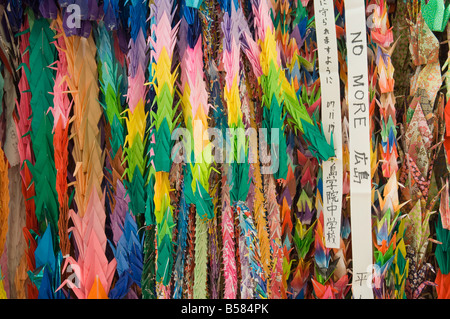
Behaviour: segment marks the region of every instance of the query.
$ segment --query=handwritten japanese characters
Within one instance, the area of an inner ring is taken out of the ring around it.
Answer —
[[[342,151],[342,138],[340,92],[339,71],[337,51],[337,43],[334,10],[334,5],[332,0],[315,0],[314,2],[317,42],[318,46],[319,72],[321,84],[321,106],[322,125],[327,141],[333,140],[336,157],[324,162],[322,167],[323,177],[323,204],[325,244],[327,248],[338,248],[340,243],[341,212],[342,204],[342,190],[343,174]]]
[[[348,94],[349,124],[350,184],[350,199],[351,221],[352,242],[358,244],[352,246],[353,277],[353,295],[355,299],[373,299],[373,293],[367,282],[369,277],[365,270],[372,264],[371,212],[370,143],[369,110],[368,66],[367,57],[367,42],[365,18],[365,0],[345,0],[346,22],[346,37],[348,68]]]

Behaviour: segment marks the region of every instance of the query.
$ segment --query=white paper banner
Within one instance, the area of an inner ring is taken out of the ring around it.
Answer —
[[[341,116],[340,90],[336,30],[335,25],[334,5],[333,0],[314,0],[314,5],[316,32],[318,48],[319,71],[321,86],[321,109],[322,125],[326,139],[330,142],[332,134],[336,157],[323,163],[322,169],[323,175],[323,204],[325,244],[327,248],[339,248],[340,244],[343,172],[342,153],[342,139]]]
[[[349,135],[350,179],[350,198],[352,249],[353,277],[352,289],[354,299],[373,299],[373,292],[371,287],[372,269],[372,238],[371,215],[370,137],[368,76],[365,4],[364,0],[345,0],[346,39],[348,74]]]

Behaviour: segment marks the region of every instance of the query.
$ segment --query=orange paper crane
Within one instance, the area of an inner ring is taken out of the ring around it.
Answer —
[[[79,215],[84,216],[88,201],[88,197],[92,189],[96,189],[99,199],[102,195],[103,166],[105,155],[100,148],[100,140],[101,136],[98,124],[102,115],[102,110],[98,100],[99,89],[98,84],[98,77],[96,61],[95,57],[96,53],[96,48],[92,34],[87,38],[76,36],[67,37],[63,32],[62,36],[66,47],[67,71],[68,75],[67,80],[68,87],[73,97],[73,121],[71,133],[68,139],[74,139],[74,146],[72,155],[76,165],[73,174],[76,180],[73,183],[75,190],[74,201],[75,199]],[[58,26],[62,31],[63,28],[61,20],[57,20]]]

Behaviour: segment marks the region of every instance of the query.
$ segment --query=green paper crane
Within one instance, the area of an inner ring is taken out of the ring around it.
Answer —
[[[39,226],[39,230],[42,235],[46,229],[49,223],[52,231],[53,246],[57,252],[59,249],[59,244],[57,236],[58,232],[58,224],[59,210],[58,197],[56,189],[56,172],[54,158],[53,135],[52,131],[53,127],[53,117],[51,113],[47,113],[50,107],[53,107],[53,96],[48,93],[53,91],[55,70],[49,67],[56,59],[56,47],[52,44],[55,33],[50,27],[48,20],[43,18],[34,20],[30,11],[30,19],[33,21],[30,33],[29,43],[30,63],[30,70],[24,65],[31,92],[31,99],[30,103],[32,112],[31,127],[31,137],[34,155],[35,155],[35,166],[27,160],[26,162],[31,172],[36,194],[33,198],[36,206],[36,215]]]
[[[450,16],[450,4],[445,5],[443,0],[428,0],[430,1],[421,0],[421,12],[426,23],[431,30],[437,32],[443,32],[449,20]]]
[[[151,38],[152,48],[152,60],[156,61],[152,64],[153,76],[153,87],[156,95],[154,102],[157,106],[157,113],[151,112],[154,126],[151,131],[155,134],[154,155],[153,159],[154,171],[154,184],[148,183],[154,186],[151,198],[149,193],[147,199],[153,199],[155,216],[157,228],[157,242],[156,283],[165,287],[169,285],[172,274],[174,249],[173,248],[173,229],[175,225],[173,213],[173,208],[170,204],[170,187],[169,174],[172,162],[171,153],[173,141],[171,137],[179,119],[176,115],[178,105],[174,105],[175,88],[174,84],[177,76],[177,69],[172,73],[172,62],[175,44],[177,40],[178,24],[172,29],[173,19],[173,1],[156,2],[152,17],[156,20],[152,28],[155,39]],[[160,286],[158,293],[164,293],[164,289]]]

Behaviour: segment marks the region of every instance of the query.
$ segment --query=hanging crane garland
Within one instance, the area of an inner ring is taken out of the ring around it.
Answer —
[[[349,219],[355,214],[349,196],[355,192],[349,182],[357,176],[352,167],[352,146],[359,138],[352,135],[350,119],[354,117],[349,74],[356,69],[347,46],[345,7],[356,1],[333,1],[336,32],[342,130],[343,177],[338,248],[327,246],[329,224],[324,207],[327,197],[322,163],[336,157],[334,146],[325,139],[322,98],[330,93],[322,90],[324,66],[318,60],[327,51],[317,45],[317,31],[324,12],[314,12],[313,0],[203,0],[143,0],[29,1],[7,0],[0,8],[0,283],[0,298],[59,299],[172,299],[347,299],[355,296],[352,287],[360,278],[352,272],[359,258],[352,258],[353,234]],[[450,227],[449,181],[449,98],[448,21],[450,6],[442,0],[396,2],[373,0],[359,3],[366,12],[367,71],[370,144],[371,216],[372,292],[375,299],[449,298],[448,234]]]

